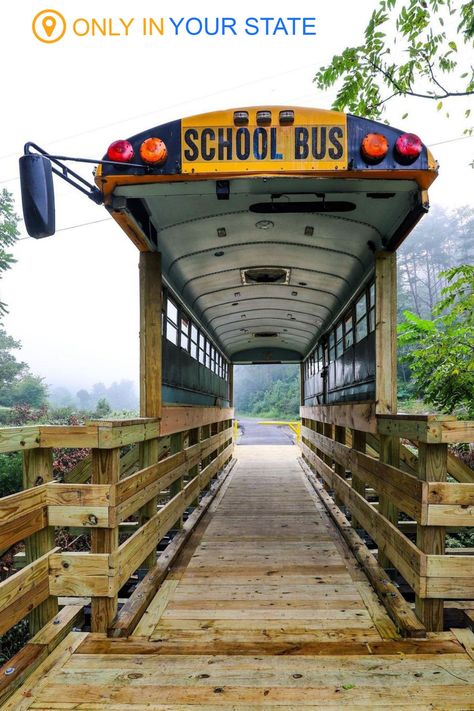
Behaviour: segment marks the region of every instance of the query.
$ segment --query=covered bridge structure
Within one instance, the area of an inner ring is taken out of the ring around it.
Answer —
[[[173,121],[112,144],[86,192],[107,209],[140,253],[140,417],[133,420],[97,420],[78,427],[36,426],[0,430],[1,452],[24,451],[24,491],[0,500],[1,549],[25,542],[25,565],[0,584],[0,633],[28,617],[32,640],[4,667],[0,691],[6,709],[160,709],[354,708],[473,709],[474,669],[474,560],[470,550],[446,550],[446,531],[471,526],[474,504],[474,473],[448,450],[450,444],[474,440],[474,424],[446,416],[398,414],[396,390],[396,250],[428,209],[428,189],[438,171],[433,156],[417,136],[368,120],[331,111],[282,106],[234,109]],[[299,363],[301,371],[301,430],[297,445],[242,447],[235,443],[233,392],[234,364]],[[60,482],[53,479],[52,452],[55,447],[90,448],[90,454]],[[31,183],[24,179],[25,218],[36,238],[52,233],[47,218],[32,213]],[[58,527],[87,534],[88,550],[73,552],[56,547]],[[26,158],[40,165],[46,179],[57,158],[28,148]]]

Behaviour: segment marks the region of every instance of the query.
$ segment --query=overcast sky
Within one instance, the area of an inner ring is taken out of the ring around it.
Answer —
[[[317,68],[350,43],[359,42],[374,2],[354,0],[271,2],[267,0],[219,3],[209,0],[198,2],[155,0],[50,1],[22,0],[16,3],[3,2],[0,7],[0,52],[2,68],[2,94],[0,166],[0,186],[12,191],[17,201],[17,213],[21,214],[17,161],[25,141],[32,140],[54,153],[96,158],[104,154],[110,142],[172,119],[227,107],[276,104],[330,108],[332,95],[316,91],[311,81]],[[57,235],[45,240],[22,239],[15,249],[16,265],[2,282],[2,296],[11,310],[5,322],[6,330],[23,343],[22,358],[51,385],[65,385],[73,389],[125,378],[138,380],[138,274],[136,249],[102,209],[60,181],[56,182]],[[127,37],[77,37],[68,35],[53,45],[42,44],[31,31],[33,17],[44,8],[59,10],[67,19],[112,17],[117,31],[119,18],[141,22],[142,17],[200,17],[233,16],[240,23],[248,16],[316,17],[317,36],[171,36],[142,37],[138,32]],[[450,120],[425,102],[416,99],[390,103],[386,118],[395,126],[419,134],[428,145],[459,138],[467,124],[463,118],[468,102],[458,99],[450,106]],[[474,174],[467,164],[474,154],[474,138],[434,146],[432,150],[441,165],[440,176],[431,189],[431,204],[453,207],[472,201]]]

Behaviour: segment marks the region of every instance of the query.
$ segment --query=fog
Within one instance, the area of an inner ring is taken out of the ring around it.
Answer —
[[[17,159],[26,140],[33,140],[46,149],[64,154],[96,158],[103,155],[110,142],[171,119],[226,107],[261,104],[306,105],[329,109],[333,96],[316,91],[311,81],[317,68],[349,43],[360,39],[374,3],[366,0],[337,0],[327,3],[299,0],[290,7],[293,14],[317,17],[317,37],[161,37],[149,42],[142,37],[67,38],[50,47],[37,41],[31,31],[31,20],[39,8],[36,0],[24,0],[20,3],[3,3],[0,9],[0,50],[2,61],[2,96],[0,185],[13,192],[20,213]],[[57,235],[39,242],[22,236],[14,251],[17,263],[2,281],[2,297],[11,311],[4,324],[7,332],[23,343],[21,357],[52,386],[63,385],[74,391],[101,381],[107,384],[124,379],[138,381],[138,251],[104,211],[58,179],[56,183]],[[441,166],[440,176],[430,191],[431,203],[455,207],[471,201],[474,174],[468,164],[474,153],[474,139],[458,140],[464,132],[467,101],[458,99],[451,104],[449,119],[426,102],[412,99],[389,103],[385,118],[393,125],[419,134],[432,149]],[[139,16],[178,15],[191,16],[197,12],[194,2],[140,1]],[[130,16],[132,4],[127,0],[100,3],[81,0],[80,16]],[[255,13],[255,2],[232,3],[232,15],[243,18]],[[258,3],[258,15],[274,15],[286,5],[265,0]],[[215,17],[219,5],[209,0],[200,3],[198,15]],[[55,2],[54,8],[71,17],[71,2]],[[91,176],[87,166],[81,173]]]

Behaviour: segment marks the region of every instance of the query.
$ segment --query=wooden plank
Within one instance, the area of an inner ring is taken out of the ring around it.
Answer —
[[[159,437],[161,428],[159,420],[152,420],[142,424],[125,425],[113,428],[100,426],[98,429],[98,447],[102,449],[106,449],[122,447],[127,445],[154,439]]]
[[[51,553],[47,553],[30,563],[24,568],[0,583],[0,633],[1,635],[49,597],[49,573],[48,560]]]
[[[98,427],[94,425],[70,426],[65,426],[47,425],[39,427],[40,446],[46,448],[89,448],[98,446]]]
[[[134,636],[143,636],[147,637],[151,635],[159,621],[178,585],[179,580],[164,580],[159,590],[145,611],[133,633]]]
[[[471,629],[453,628],[451,630],[457,639],[464,648],[469,657],[474,661],[474,634]]]
[[[203,498],[201,502],[184,524],[182,528],[158,558],[155,567],[150,570],[121,609],[108,632],[109,636],[116,637],[128,637],[133,631],[161,583],[165,578],[170,568],[176,560],[191,536],[194,530],[206,512],[231,471],[232,466],[219,478],[214,488]]]
[[[44,646],[49,654],[53,651],[64,638],[71,632],[74,627],[81,627],[84,622],[84,607],[80,604],[74,605],[67,605],[62,608],[53,619],[48,622],[30,641],[34,644]]]
[[[419,478],[426,481],[444,482],[447,477],[447,444],[428,444],[419,442],[418,473]],[[417,595],[415,601],[415,606],[417,614],[429,631],[443,631],[444,619],[444,606],[443,599],[438,596],[434,599]],[[443,556],[445,551],[445,530],[441,527],[417,525],[416,542],[419,549],[428,554],[435,554]],[[426,595],[434,597],[432,583],[427,583]],[[427,575],[429,564],[427,561]]]
[[[302,418],[322,422],[326,422],[341,426],[366,432],[377,433],[377,420],[375,416],[375,401],[369,401],[362,403],[350,403],[335,405],[320,405],[304,406],[300,407],[300,414]]]
[[[64,665],[74,652],[87,636],[87,633],[71,632],[45,660],[40,663],[35,670],[31,673],[26,681],[6,702],[2,707],[2,711],[25,711],[29,709],[34,700],[34,696],[48,683],[50,672],[59,670]]]
[[[72,470],[64,474],[64,483],[84,483],[88,482],[91,476],[92,468],[92,458],[90,454],[75,465]]]
[[[395,414],[397,409],[397,291],[396,252],[382,251],[375,253],[375,290],[376,294],[375,341],[376,390],[375,405],[377,414]]]
[[[36,668],[45,660],[48,655],[47,647],[29,642],[7,662],[0,669],[0,705],[3,705],[6,701],[25,681]]]
[[[5,550],[14,544],[43,529],[47,524],[46,495],[45,484],[7,496],[0,499],[0,549]]]
[[[92,483],[111,485],[115,487],[119,480],[120,474],[120,448],[108,450],[93,449],[92,454]],[[104,586],[103,591],[94,594],[91,604],[91,623],[92,631],[99,632],[105,632],[116,614],[118,589],[114,589],[115,595],[110,597],[110,590]],[[105,529],[91,529],[91,551],[96,554],[103,555],[109,560],[108,555],[113,556],[118,549],[119,537],[118,524],[115,528]],[[109,583],[109,579],[107,578],[102,582]],[[75,592],[65,593],[61,594],[76,594]],[[96,578],[93,574],[90,578]]]
[[[410,475],[406,474],[400,474],[399,465],[399,438],[379,435],[379,455],[381,466],[391,466],[387,476],[391,479],[393,476],[404,477],[406,481]],[[404,511],[407,506],[407,499],[404,495],[403,489],[398,497],[394,497],[391,491],[380,491],[379,500],[378,511],[396,527],[398,526],[399,512],[399,507]],[[405,512],[417,520],[423,523],[426,512],[426,507],[423,507],[423,491],[420,487],[418,494],[410,511]],[[382,567],[390,567],[390,562],[383,552],[379,551],[378,558]],[[416,488],[416,482],[412,481],[412,486]],[[395,373],[395,384],[396,382],[396,371]]]
[[[424,594],[426,560],[422,552],[392,524],[382,516],[359,494],[351,489],[350,485],[339,477],[312,452],[302,442],[302,448],[306,456],[313,464],[319,473],[334,490],[360,522],[362,526],[378,544],[379,550],[383,550],[409,583],[418,593]]]
[[[49,485],[53,478],[53,452],[51,448],[42,448],[23,452],[23,489],[27,489],[39,486]],[[41,558],[55,547],[55,539],[53,526],[47,526],[28,537],[25,543],[26,562],[29,563]],[[46,624],[58,611],[57,598],[50,596],[39,605],[34,608],[29,617],[29,631],[34,634]]]
[[[38,448],[40,445],[40,438],[39,427],[28,426],[26,427],[4,427],[0,428],[0,453],[4,453]]]
[[[112,506],[114,502],[115,490],[109,485],[79,484],[61,484],[49,483],[47,487],[46,496],[48,507],[48,521],[51,526],[77,526],[91,528],[95,527],[110,528],[116,526],[115,512]]]
[[[119,571],[117,584],[119,588],[125,583],[133,572],[137,569],[144,559],[170,529],[178,517],[190,504],[201,490],[223,465],[232,450],[233,445],[231,445],[186,486],[145,524],[120,546],[117,552],[117,567]]]
[[[363,542],[344,515],[334,503],[329,495],[312,475],[307,477],[309,481],[319,495],[331,517],[338,527],[342,535],[357,559],[374,588],[380,600],[403,636],[420,638],[426,636],[426,630],[411,609],[410,605],[406,602],[398,589],[391,581],[374,556]]]
[[[117,590],[113,580],[117,571],[113,568],[111,556],[107,553],[68,552],[52,554],[49,559],[49,583],[51,592],[57,596],[91,596],[99,601],[101,597],[114,600]],[[103,528],[101,532],[109,531]]]
[[[162,417],[160,431],[162,436],[211,424],[212,423],[233,419],[234,415],[233,408],[208,407],[194,406],[164,405],[162,408]]]

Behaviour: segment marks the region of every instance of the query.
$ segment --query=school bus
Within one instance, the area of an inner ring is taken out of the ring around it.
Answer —
[[[81,178],[80,189],[105,207],[141,253],[160,253],[163,284],[162,395],[165,402],[203,404],[232,402],[231,367],[234,363],[299,362],[302,367],[302,401],[304,405],[370,400],[376,397],[375,280],[376,254],[394,252],[428,208],[428,189],[437,174],[436,161],[418,136],[374,121],[334,111],[296,107],[274,106],[237,108],[198,115],[155,126],[128,138],[113,141],[95,171],[95,186]],[[50,156],[33,144],[28,144],[22,164],[25,217],[30,234],[38,238],[54,232],[54,207],[51,184],[53,172],[77,184],[77,175],[64,167],[63,156]],[[40,193],[40,207],[31,199],[33,182]]]

